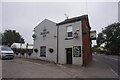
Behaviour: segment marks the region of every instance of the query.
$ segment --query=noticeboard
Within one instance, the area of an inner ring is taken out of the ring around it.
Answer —
[[[73,56],[76,57],[81,57],[81,46],[73,46]]]

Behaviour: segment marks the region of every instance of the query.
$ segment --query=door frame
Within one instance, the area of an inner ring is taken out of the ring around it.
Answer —
[[[71,49],[72,50],[71,53],[71,64],[73,64],[73,48],[71,47],[69,48],[65,48],[66,60],[66,64],[70,64],[68,62],[67,51],[67,49]]]

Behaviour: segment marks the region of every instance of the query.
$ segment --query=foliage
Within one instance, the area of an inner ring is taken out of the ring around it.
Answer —
[[[108,53],[118,55],[120,55],[120,23],[114,23],[110,25],[109,25],[106,27],[105,28],[102,32],[98,34],[97,41],[97,45],[99,46],[104,43],[105,44],[104,48],[106,49]]]
[[[92,48],[92,53],[101,53],[101,51],[97,45],[94,45]]]
[[[97,45],[99,48],[101,44],[104,43],[104,37],[103,33],[99,33],[97,39]]]
[[[5,31],[2,35],[2,45],[7,45],[11,46],[12,44],[16,42],[17,43],[24,43],[24,40],[19,33],[14,30],[5,30]]]

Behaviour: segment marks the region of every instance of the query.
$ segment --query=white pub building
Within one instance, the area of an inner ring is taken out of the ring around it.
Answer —
[[[91,60],[92,59],[91,46],[90,29],[91,29],[89,23],[88,15],[84,15],[82,16],[76,17],[64,20],[63,22],[57,23],[54,22],[47,19],[44,20],[34,28],[34,32],[33,36],[34,40],[34,50],[32,56],[36,58],[38,58],[42,60],[45,60],[57,63],[58,64],[70,64],[83,65],[87,65]],[[92,37],[94,37],[94,34],[92,34]]]

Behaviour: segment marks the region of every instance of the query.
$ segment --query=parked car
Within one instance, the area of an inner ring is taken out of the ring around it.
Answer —
[[[14,58],[14,54],[13,50],[9,47],[5,46],[0,46],[0,59],[13,59]]]

